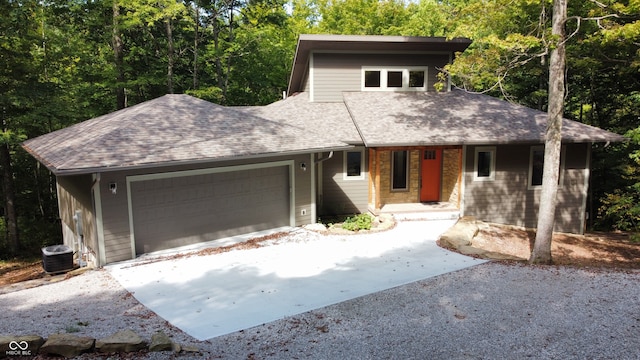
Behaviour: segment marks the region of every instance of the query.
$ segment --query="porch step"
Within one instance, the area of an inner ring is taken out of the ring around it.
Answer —
[[[417,212],[405,212],[391,213],[397,221],[425,220],[454,220],[460,218],[460,212],[457,210],[453,211],[439,211]]]

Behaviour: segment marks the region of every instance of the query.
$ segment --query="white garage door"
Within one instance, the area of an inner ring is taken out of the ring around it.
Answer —
[[[242,234],[290,225],[290,201],[289,166],[271,166],[260,168],[182,176],[170,175],[130,182],[133,225],[136,253],[140,254]]]

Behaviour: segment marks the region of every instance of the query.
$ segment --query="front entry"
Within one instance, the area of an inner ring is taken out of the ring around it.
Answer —
[[[442,149],[427,149],[422,152],[421,175],[421,179],[420,202],[435,202],[440,201],[441,173],[442,161]]]

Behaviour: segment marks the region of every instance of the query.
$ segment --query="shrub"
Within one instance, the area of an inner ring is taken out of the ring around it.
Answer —
[[[350,217],[345,220],[341,228],[351,231],[367,230],[371,229],[372,222],[372,218],[369,214],[361,214]]]

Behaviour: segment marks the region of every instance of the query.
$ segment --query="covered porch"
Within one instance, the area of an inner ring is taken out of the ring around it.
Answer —
[[[404,147],[385,147],[369,148],[369,210],[375,214],[385,213],[402,214],[419,214],[451,218],[459,216],[462,190],[462,146],[408,146]]]

